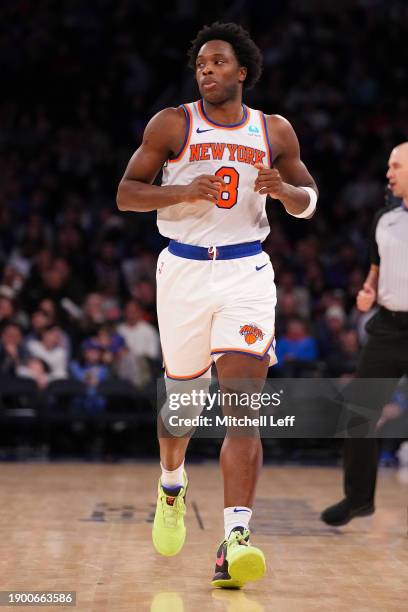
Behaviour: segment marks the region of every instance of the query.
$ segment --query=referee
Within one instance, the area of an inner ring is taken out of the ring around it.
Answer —
[[[381,378],[398,379],[408,372],[408,142],[404,142],[393,149],[389,159],[387,177],[393,195],[403,200],[397,204],[383,208],[375,217],[370,246],[370,268],[366,281],[357,296],[357,308],[365,313],[377,302],[379,310],[367,324],[368,341],[361,352],[355,378]],[[337,526],[346,524],[354,517],[371,515],[375,510],[374,503],[378,458],[378,441],[374,438],[346,437],[344,447],[344,499],[338,503],[325,509],[320,518],[328,524]],[[390,385],[382,384],[379,392],[375,391],[370,403],[371,419],[377,420],[395,385],[395,381],[390,381]],[[369,422],[359,415],[348,420],[348,434],[353,430],[352,425],[358,424],[357,430]],[[354,389],[359,387],[356,380]],[[379,387],[373,382],[372,388]]]

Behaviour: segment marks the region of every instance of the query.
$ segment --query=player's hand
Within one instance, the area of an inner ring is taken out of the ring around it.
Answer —
[[[195,178],[190,184],[185,186],[184,201],[191,203],[204,200],[214,203],[218,201],[221,191],[227,188],[227,186],[221,178],[214,175],[201,175]]]
[[[356,301],[358,309],[362,312],[367,312],[371,308],[374,303],[376,299],[376,292],[368,283],[364,283],[363,288],[358,292]]]
[[[255,166],[258,170],[258,175],[255,181],[254,187],[254,191],[258,192],[262,195],[269,195],[275,199],[279,199],[286,194],[285,189],[286,185],[283,181],[279,172],[276,168],[268,168],[259,163],[255,164]]]

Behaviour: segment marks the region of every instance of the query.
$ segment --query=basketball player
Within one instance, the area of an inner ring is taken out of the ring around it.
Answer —
[[[265,209],[267,195],[280,200],[288,213],[299,218],[310,218],[316,209],[317,189],[313,179],[300,159],[298,140],[290,123],[279,115],[267,116],[242,104],[243,89],[252,87],[260,77],[262,62],[260,51],[243,28],[233,23],[216,23],[199,31],[189,51],[190,66],[194,68],[201,100],[161,111],[147,125],[142,144],[132,157],[119,186],[117,200],[119,210],[140,212],[158,210],[158,230],[171,241],[159,256],[157,272],[157,309],[166,376],[170,380],[184,381],[210,377],[211,364],[215,361],[221,391],[230,391],[229,380],[251,379],[253,392],[261,391],[270,365],[276,362],[274,351],[274,311],[276,300],[273,269],[267,254],[262,251],[261,243],[270,232]],[[258,432],[250,437],[226,436],[222,447],[220,459],[224,482],[224,513],[225,537],[218,550],[213,586],[241,588],[247,581],[260,579],[266,570],[263,552],[249,544],[249,525],[262,458],[262,446]],[[159,482],[157,508],[153,528],[153,542],[158,552],[168,557],[181,551],[185,538],[184,515],[187,484],[184,462],[188,439],[161,436],[159,427],[161,474]],[[163,166],[162,186],[151,185]]]

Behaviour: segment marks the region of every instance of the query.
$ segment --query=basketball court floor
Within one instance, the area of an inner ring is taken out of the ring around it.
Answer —
[[[408,469],[382,470],[379,480],[376,514],[372,517],[356,519],[344,528],[330,528],[319,521],[319,512],[327,505],[338,500],[341,489],[341,470],[334,468],[264,466],[258,488],[258,495],[252,522],[253,543],[262,547],[267,559],[267,575],[261,582],[249,584],[243,591],[219,591],[210,586],[218,543],[223,534],[221,475],[215,462],[188,466],[190,485],[187,497],[187,539],[182,554],[172,558],[161,558],[153,549],[150,532],[155,506],[158,465],[145,463],[108,465],[75,463],[37,464],[0,464],[1,507],[0,570],[0,590],[77,591],[76,610],[83,612],[187,612],[200,611],[238,612],[381,611],[408,610]],[[57,606],[45,610],[63,610]]]

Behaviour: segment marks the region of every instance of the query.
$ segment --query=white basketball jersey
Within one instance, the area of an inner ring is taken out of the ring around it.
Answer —
[[[259,162],[267,167],[271,167],[272,155],[267,133],[264,115],[259,111],[251,109],[243,105],[243,118],[239,123],[227,126],[215,123],[206,116],[202,100],[182,106],[186,114],[187,126],[184,145],[176,158],[168,161],[163,169],[162,185],[186,185],[199,175],[208,174],[220,176],[229,187],[222,192],[217,204],[204,201],[193,203],[181,203],[158,210],[157,225],[162,235],[184,243],[208,247],[242,243],[265,239],[270,230],[265,209],[266,196],[253,191],[258,172],[254,165]]]

